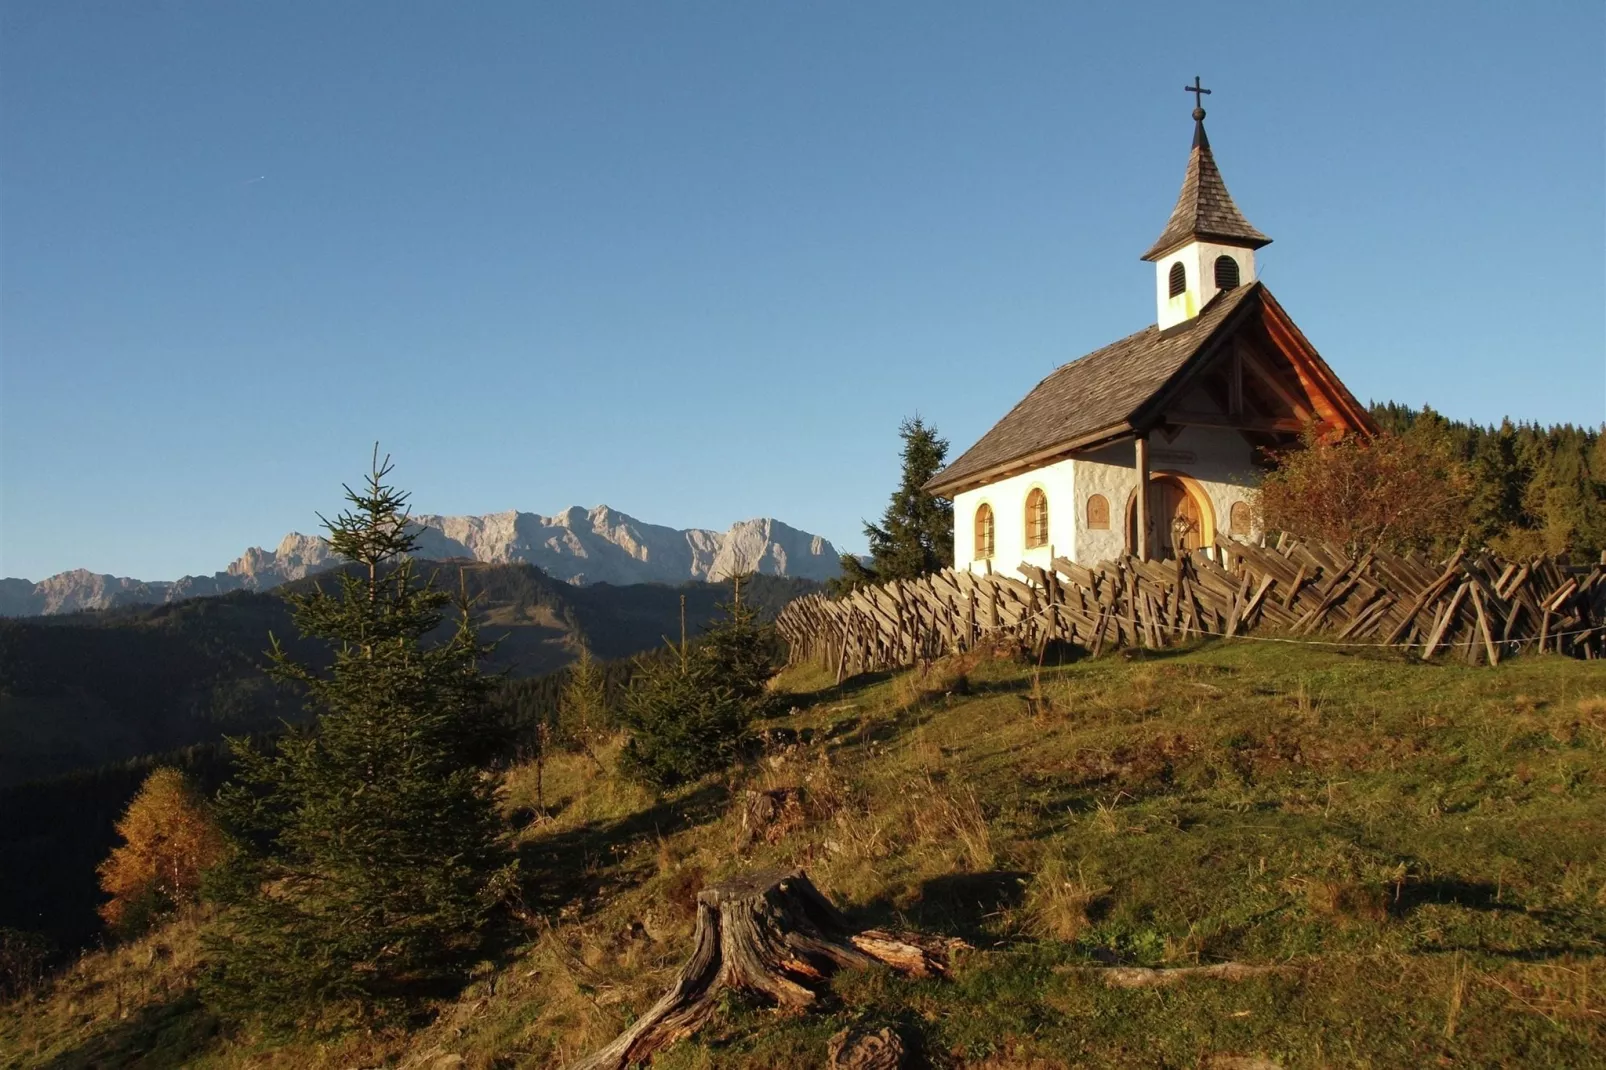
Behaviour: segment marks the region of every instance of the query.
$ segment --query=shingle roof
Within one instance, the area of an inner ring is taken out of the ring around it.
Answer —
[[[1258,282],[1218,294],[1196,317],[1161,332],[1153,325],[1060,367],[1041,382],[973,446],[924,485],[928,491],[954,486],[986,470],[1123,423],[1136,414],[1214,337],[1233,312],[1264,287]]]
[[[1195,137],[1179,198],[1163,232],[1141,259],[1152,262],[1192,238],[1212,239],[1229,244],[1260,248],[1272,240],[1250,224],[1234,204],[1214,159],[1201,120],[1196,122]]]

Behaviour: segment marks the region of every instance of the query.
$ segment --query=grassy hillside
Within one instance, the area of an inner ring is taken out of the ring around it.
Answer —
[[[795,710],[769,724],[770,752],[738,775],[656,799],[578,755],[547,764],[542,793],[548,815],[516,833],[528,879],[522,935],[457,998],[409,1033],[286,1042],[222,1034],[189,992],[197,957],[193,918],[122,950],[89,956],[36,1002],[6,1008],[0,1035],[6,1065],[63,1069],[94,1066],[556,1067],[610,1038],[654,999],[689,951],[693,895],[704,882],[753,865],[797,864],[858,920],[960,935],[972,944],[949,981],[907,981],[879,971],[838,975],[820,1011],[793,1018],[731,1000],[710,1027],[657,1062],[669,1068],[822,1066],[827,1038],[850,1021],[898,1024],[936,1065],[998,1070],[1055,1067],[1606,1066],[1606,666],[1535,656],[1490,669],[1415,664],[1276,644],[1243,643],[1077,663],[1041,671],[1003,659],[978,659],[836,687],[819,671],[792,671],[779,681]],[[1096,971],[1111,962],[1167,967],[1230,960],[1284,969],[1239,983],[1196,979],[1165,988],[1108,989]],[[745,789],[800,786],[804,801],[741,857],[731,799]],[[519,766],[505,777],[508,812],[535,804],[535,769]]]

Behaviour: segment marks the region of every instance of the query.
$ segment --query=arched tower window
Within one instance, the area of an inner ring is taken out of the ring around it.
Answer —
[[[1240,271],[1238,263],[1233,257],[1226,255],[1220,255],[1214,262],[1214,279],[1216,287],[1221,290],[1230,290],[1236,288],[1240,283]]]
[[[1028,494],[1025,503],[1025,546],[1029,549],[1046,546],[1048,542],[1048,504],[1046,494],[1042,489],[1033,487]]]
[[[1183,293],[1186,288],[1186,271],[1183,263],[1179,261],[1170,268],[1168,279],[1168,289],[1170,297],[1175,297]]]
[[[983,503],[976,509],[974,527],[974,559],[979,560],[991,559],[994,555],[994,521],[993,510],[989,504]]]
[[[1092,530],[1107,530],[1109,526],[1109,506],[1108,501],[1103,495],[1094,494],[1088,497],[1086,508],[1086,526]]]

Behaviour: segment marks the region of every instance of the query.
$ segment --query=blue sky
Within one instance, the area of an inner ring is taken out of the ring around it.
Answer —
[[[1391,398],[1466,418],[1600,423],[1606,415],[1606,96],[1600,3],[1131,5],[898,3],[274,3],[12,0],[0,10],[0,572],[37,579],[74,566],[153,579],[219,569],[247,546],[314,529],[381,440],[422,512],[470,513],[606,503],[650,522],[713,527],[767,514],[861,550],[860,517],[877,517],[896,478],[897,422],[918,410],[963,450],[1052,367],[1153,321],[1153,269],[1137,259],[1166,222],[1192,137],[1185,83],[1202,74],[1216,158],[1241,209],[1276,241],[1261,254],[1262,278],[1361,400]]]

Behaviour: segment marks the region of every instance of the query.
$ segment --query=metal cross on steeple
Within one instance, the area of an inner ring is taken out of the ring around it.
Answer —
[[[1196,75],[1195,82],[1193,86],[1184,87],[1186,91],[1195,94],[1196,98],[1196,107],[1202,107],[1202,95],[1209,95],[1212,91],[1202,87],[1200,77]]]

